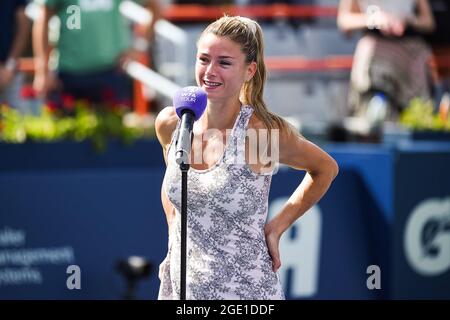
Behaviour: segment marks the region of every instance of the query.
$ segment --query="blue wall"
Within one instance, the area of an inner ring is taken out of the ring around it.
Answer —
[[[97,155],[87,143],[0,145],[0,299],[120,299],[125,291],[125,282],[115,269],[118,259],[132,255],[147,257],[154,266],[150,278],[139,283],[137,297],[144,299],[156,299],[158,290],[157,267],[166,254],[167,244],[167,228],[160,201],[160,187],[164,172],[161,150],[157,141],[141,141],[131,147],[112,142],[104,154]],[[310,215],[318,217],[310,220],[303,218],[283,236],[284,242],[290,248],[284,252],[286,263],[282,270],[285,289],[289,299],[365,299],[433,296],[450,298],[449,270],[444,264],[443,271],[438,276],[441,290],[437,290],[432,284],[435,278],[417,274],[404,258],[402,240],[404,222],[414,205],[425,198],[449,196],[450,171],[446,168],[450,162],[450,145],[442,144],[431,149],[420,146],[401,147],[360,145],[330,145],[327,149],[340,164],[341,172],[329,191]],[[272,205],[290,195],[302,179],[304,173],[283,168],[274,176],[270,198]],[[66,284],[67,277],[66,268],[73,263],[81,268],[81,290],[68,290]],[[370,275],[365,271],[369,265],[379,266],[381,273],[381,290],[369,290],[365,282]],[[318,249],[304,241],[306,232],[316,225],[320,227],[312,239],[317,239]],[[301,275],[316,279],[307,291],[301,281],[295,281]],[[316,265],[303,260],[310,255],[318,257]],[[414,294],[405,285],[415,278]]]

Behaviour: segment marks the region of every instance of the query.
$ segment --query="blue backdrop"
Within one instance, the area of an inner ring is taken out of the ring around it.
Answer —
[[[121,258],[133,255],[145,256],[154,268],[149,278],[139,282],[137,296],[142,299],[156,299],[159,284],[157,269],[167,250],[167,228],[160,201],[160,187],[164,172],[161,150],[156,141],[141,141],[129,148],[112,142],[104,154],[96,154],[88,143],[0,145],[0,299],[120,299],[125,291],[125,281],[117,271],[117,262]],[[287,296],[291,299],[353,299],[450,297],[450,197],[450,144],[415,144],[405,145],[331,145],[326,148],[339,163],[340,173],[326,196],[283,236],[281,245],[283,267],[280,271]],[[270,197],[271,213],[275,211],[300,183],[303,173],[282,167],[274,177]],[[79,265],[81,289],[68,290],[66,281],[70,275],[66,271],[69,265]],[[367,282],[372,273],[368,271],[369,265],[379,268],[380,289],[368,289]],[[427,252],[427,265],[422,266],[416,250]],[[427,207],[426,199],[438,199],[441,206]],[[407,230],[406,225],[415,214],[414,220]]]

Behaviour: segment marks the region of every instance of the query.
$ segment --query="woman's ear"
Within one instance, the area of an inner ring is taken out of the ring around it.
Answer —
[[[257,68],[257,65],[255,61],[253,61],[248,65],[247,69],[247,73],[246,76],[245,81],[250,81],[253,77],[256,72]]]

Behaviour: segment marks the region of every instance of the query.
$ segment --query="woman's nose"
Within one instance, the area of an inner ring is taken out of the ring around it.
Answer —
[[[205,74],[208,75],[215,75],[215,66],[213,62],[212,62],[208,64],[206,68]]]

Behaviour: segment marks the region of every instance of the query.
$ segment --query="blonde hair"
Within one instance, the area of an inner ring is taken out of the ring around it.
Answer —
[[[207,26],[200,36],[211,33],[219,37],[225,37],[240,45],[242,51],[246,57],[246,63],[256,62],[257,68],[255,73],[251,80],[245,82],[242,88],[240,96],[243,103],[253,107],[258,118],[263,122],[267,129],[274,129],[287,130],[288,134],[296,131],[289,123],[279,116],[269,111],[263,99],[265,80],[266,82],[266,69],[264,61],[264,46],[262,30],[259,24],[255,21],[246,17],[234,16],[224,16]]]

